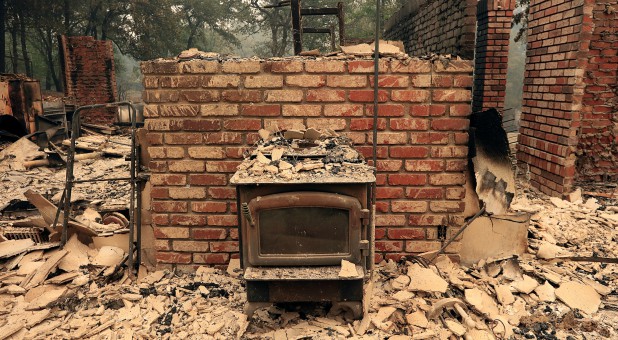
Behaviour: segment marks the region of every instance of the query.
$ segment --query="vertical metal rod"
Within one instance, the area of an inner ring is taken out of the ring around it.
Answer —
[[[130,104],[129,111],[131,122],[131,143],[130,166],[130,175],[131,179],[130,184],[131,188],[130,193],[129,227],[129,252],[128,263],[129,277],[133,278],[134,263],[133,259],[134,247],[135,211],[136,178],[135,174],[136,170],[135,166],[136,164],[136,147],[135,143],[136,133],[136,113],[134,108]]]
[[[63,227],[61,237],[61,247],[66,244],[68,236],[68,223],[70,215],[71,201],[72,192],[74,176],[73,177],[74,163],[74,159],[76,147],[76,141],[79,131],[80,109],[78,108],[73,115],[71,133],[71,142],[69,151],[67,153],[67,162],[65,194],[63,221]]]
[[[66,194],[66,186],[63,190],[60,201],[59,201],[57,209],[55,216],[53,225],[51,226],[53,230],[55,230],[58,223],[60,212],[64,205],[64,202]]]
[[[136,234],[137,242],[136,246],[137,254],[137,268],[139,271],[139,266],[141,263],[141,249],[142,215],[142,197],[143,183],[142,179],[138,177],[136,181],[137,181],[136,210]],[[136,160],[136,176],[138,176],[140,172],[141,166],[140,160],[141,156],[141,147],[139,144],[136,151],[137,155]]]
[[[335,32],[334,25],[331,25],[329,29],[330,29],[330,38],[331,50],[334,51],[335,51],[336,47],[335,38]]]
[[[377,131],[379,104],[379,100],[378,96],[379,92],[379,83],[378,79],[379,71],[379,46],[380,24],[380,0],[376,0],[375,36],[374,59],[374,96],[373,119],[373,141],[372,145],[373,149],[373,155],[374,174],[377,175]],[[376,185],[374,181],[373,187],[372,200],[372,205],[376,205]]]
[[[293,38],[294,54],[299,55],[302,51],[302,33],[301,4],[301,0],[291,0],[291,11],[293,34]]]
[[[340,46],[344,46],[345,44],[345,26],[344,21],[345,15],[344,13],[343,2],[338,2],[337,6],[338,10],[338,16],[337,14],[338,19],[339,29],[339,40]]]

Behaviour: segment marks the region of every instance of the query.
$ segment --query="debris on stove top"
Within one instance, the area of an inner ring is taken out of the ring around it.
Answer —
[[[263,129],[259,131],[261,140],[256,143],[257,147],[245,159],[239,166],[231,181],[235,184],[264,183],[275,183],[279,182],[294,183],[342,183],[357,182],[366,183],[375,181],[374,168],[366,164],[364,157],[353,147],[352,140],[331,130],[320,130],[310,128],[303,130],[271,131]]]

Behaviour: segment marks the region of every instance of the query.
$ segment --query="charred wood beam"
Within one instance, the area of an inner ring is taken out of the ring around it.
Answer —
[[[333,8],[307,8],[301,9],[301,15],[304,16],[325,15],[337,15],[339,14],[339,10],[338,6]]]
[[[331,33],[331,29],[329,28],[303,28],[302,31],[304,33],[326,33],[330,34]]]
[[[291,11],[293,34],[293,38],[294,54],[299,55],[302,51],[302,37],[301,14],[301,0],[291,0]]]

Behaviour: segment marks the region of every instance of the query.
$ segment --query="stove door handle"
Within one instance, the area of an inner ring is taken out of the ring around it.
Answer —
[[[247,204],[246,202],[241,204],[241,210],[243,215],[251,227],[255,226],[255,222],[251,214],[248,203]]]

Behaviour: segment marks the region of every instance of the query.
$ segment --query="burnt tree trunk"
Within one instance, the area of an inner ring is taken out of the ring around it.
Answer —
[[[27,77],[32,77],[32,71],[31,67],[30,58],[27,47],[27,41],[26,28],[25,17],[23,11],[20,7],[18,11],[19,23],[20,38],[21,44],[22,54],[24,61],[26,73]]]
[[[71,34],[71,30],[70,21],[71,16],[70,5],[69,0],[64,0],[63,8],[64,14],[64,34],[68,36],[72,35]]]
[[[37,33],[41,42],[43,42],[43,46],[40,47],[44,50],[45,61],[46,65],[54,84],[56,91],[62,91],[62,85],[60,79],[56,73],[53,55],[54,43],[53,39],[53,35],[51,29],[44,30],[40,28],[37,28]]]
[[[6,73],[6,41],[5,37],[6,29],[6,0],[0,0],[0,73]]]
[[[18,65],[19,52],[18,51],[18,30],[15,22],[14,19],[10,28],[11,37],[12,49],[11,61],[12,69],[12,73],[17,73]]]

